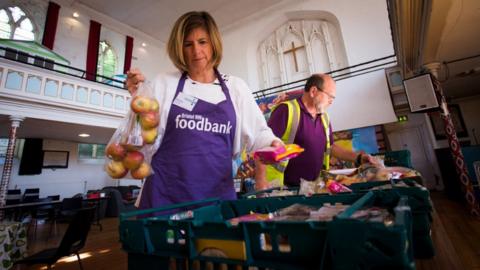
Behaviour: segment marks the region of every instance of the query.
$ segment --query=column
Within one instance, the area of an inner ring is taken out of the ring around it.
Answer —
[[[455,164],[456,172],[460,180],[461,188],[468,205],[470,213],[476,216],[480,216],[479,198],[475,196],[476,192],[475,191],[478,187],[478,183],[473,183],[471,178],[469,177],[463,154],[460,147],[454,124],[453,124],[451,116],[449,112],[447,103],[440,83],[437,78],[438,76],[438,71],[441,67],[441,63],[431,63],[424,66],[429,70],[433,76],[434,88],[440,98],[440,109],[441,107],[440,115],[443,120],[451,154]]]
[[[25,118],[17,116],[10,116],[11,124],[9,135],[9,139],[5,161],[3,168],[3,171],[1,179],[0,188],[0,206],[4,206],[6,198],[6,193],[8,189],[13,162],[14,153],[16,140],[16,135],[17,129],[20,125],[20,122]],[[0,211],[0,220],[3,219],[3,212]]]

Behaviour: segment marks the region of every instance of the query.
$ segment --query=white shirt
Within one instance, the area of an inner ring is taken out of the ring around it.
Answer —
[[[263,147],[270,146],[274,139],[281,140],[276,137],[268,126],[246,83],[241,79],[237,77],[221,74],[229,90],[236,116],[236,127],[235,131],[233,152],[234,156],[239,155],[244,147],[249,152],[256,150]],[[181,76],[180,71],[175,73],[159,74],[153,82],[155,94],[160,106],[160,120],[158,136],[156,144],[157,149],[161,142],[165,133],[168,114]],[[184,93],[213,104],[217,104],[226,99],[217,78],[213,83],[202,83],[194,81],[187,76],[183,91]]]

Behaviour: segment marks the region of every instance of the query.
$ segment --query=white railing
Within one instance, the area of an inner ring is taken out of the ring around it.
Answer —
[[[0,98],[7,98],[11,100],[23,101],[27,103],[33,103],[59,107],[80,112],[87,112],[102,115],[106,115],[120,118],[124,116],[127,110],[130,98],[130,94],[126,90],[102,84],[92,82],[76,77],[18,62],[0,58]]]

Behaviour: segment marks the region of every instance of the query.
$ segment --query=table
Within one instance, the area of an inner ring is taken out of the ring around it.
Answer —
[[[48,205],[52,205],[61,204],[62,202],[62,200],[55,200],[53,201],[36,202],[26,203],[14,204],[10,205],[6,205],[2,207],[0,207],[0,210],[15,209],[34,208],[41,206]]]
[[[19,222],[5,222],[0,222],[0,269],[10,269],[13,265],[14,262],[24,257],[27,247],[27,235],[25,225]]]
[[[59,205],[63,202],[60,200],[57,200],[53,201],[45,201],[39,202],[23,203],[17,204],[7,205],[0,207],[0,211],[12,210],[14,212],[13,216],[15,221],[21,221],[17,219],[21,218],[23,213],[26,212],[31,211],[38,208],[38,207],[50,205],[55,206],[55,205]]]
[[[43,206],[49,205],[56,206],[62,204],[62,200],[55,200],[53,201],[36,202],[28,203],[24,203],[2,206],[4,207],[0,207],[0,211],[2,211],[10,209],[14,209],[19,212],[23,211],[27,211],[38,208],[38,207]],[[95,221],[93,225],[99,226],[100,231],[104,230],[100,222],[100,215],[101,211],[100,206],[100,202],[103,200],[107,200],[111,197],[107,196],[102,197],[94,198],[82,198],[83,202],[96,207],[97,213]],[[1,260],[0,263],[1,266]]]

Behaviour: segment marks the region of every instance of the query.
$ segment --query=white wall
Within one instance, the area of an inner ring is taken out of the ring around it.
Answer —
[[[69,151],[69,163],[67,169],[42,169],[42,173],[38,175],[18,175],[20,160],[14,159],[11,177],[9,184],[9,189],[18,188],[23,190],[26,188],[40,188],[40,197],[59,194],[61,198],[70,197],[78,193],[83,193],[88,190],[100,189],[106,186],[129,185],[140,185],[140,181],[124,179],[119,182],[110,178],[103,170],[103,160],[88,162],[78,160],[78,150],[77,143],[73,142],[50,140],[43,140],[43,150],[48,150]]]
[[[59,16],[56,35],[53,50],[57,53],[61,55],[69,61],[70,61],[70,66],[83,70],[86,68],[86,59],[90,20],[88,17],[84,16],[77,18],[72,18],[73,11],[67,7],[60,7]]]
[[[347,0],[327,0],[323,1],[309,0],[286,5],[273,7],[261,13],[253,15],[233,26],[223,31],[224,57],[220,68],[221,72],[233,74],[246,80],[253,91],[259,90],[260,80],[257,69],[261,65],[257,62],[256,55],[258,46],[262,40],[278,27],[287,21],[303,15],[314,16],[316,10],[318,14],[327,13],[334,14],[338,20],[345,44],[348,64],[352,65],[394,54],[386,3],[384,0],[351,1]]]
[[[160,71],[171,70],[173,66],[170,63],[165,51],[165,44],[153,38],[138,30],[133,28],[80,4],[66,0],[58,0],[57,3],[61,5],[59,19],[54,47],[54,51],[58,53],[70,61],[72,66],[80,69],[85,70],[88,39],[90,20],[98,21],[102,26],[101,34],[107,35],[111,39],[113,43],[123,43],[123,50],[115,50],[119,58],[119,73],[123,72],[125,41],[127,35],[133,37],[134,41],[132,67],[140,68],[147,77],[152,77]],[[80,16],[76,19],[71,15],[75,12],[78,12]],[[142,43],[147,43],[146,47],[141,46]]]

